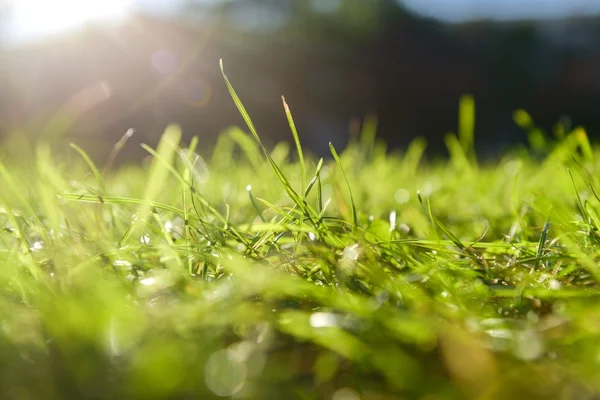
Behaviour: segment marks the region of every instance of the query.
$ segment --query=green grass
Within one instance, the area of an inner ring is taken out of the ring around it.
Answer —
[[[591,147],[583,130],[577,129],[555,142],[545,138],[543,158],[520,148],[493,163],[478,163],[473,150],[474,105],[471,99],[462,99],[459,134],[446,136],[450,162],[424,162],[424,142],[418,139],[402,154],[389,154],[373,136],[374,120],[368,120],[362,137],[339,154],[332,146],[332,160],[317,160],[302,150],[289,107],[283,102],[296,150],[283,143],[267,150],[227,78],[227,85],[250,130],[250,135],[236,128],[224,133],[211,153],[202,150],[202,139],[183,145],[178,127],[169,126],[156,150],[146,147],[152,156],[151,164],[110,169],[95,166],[83,148],[73,145],[74,161],[62,161],[41,141],[33,157],[5,157],[0,169],[0,385],[3,399],[140,398],[192,399],[225,396],[262,399],[497,399],[514,398],[591,399],[600,394],[600,191],[598,153]]]

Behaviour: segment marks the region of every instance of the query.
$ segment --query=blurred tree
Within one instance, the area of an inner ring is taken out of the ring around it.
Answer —
[[[80,116],[70,133],[91,140],[105,141],[95,149],[108,148],[129,128],[137,128],[136,140],[153,141],[168,122],[179,122],[190,135],[200,133],[207,142],[230,124],[244,124],[226,92],[217,63],[223,58],[227,72],[264,138],[291,139],[279,96],[285,95],[307,147],[326,155],[329,141],[343,147],[356,119],[373,112],[379,116],[379,134],[393,146],[403,146],[419,134],[427,137],[433,150],[444,151],[443,135],[457,126],[456,102],[462,94],[473,93],[477,104],[476,143],[508,141],[522,135],[512,122],[513,109],[523,107],[548,127],[565,111],[573,115],[575,122],[600,127],[600,117],[590,111],[600,94],[600,86],[594,86],[597,58],[589,57],[598,45],[600,32],[598,19],[561,24],[475,22],[458,25],[447,25],[408,13],[397,0],[188,0],[176,14],[134,16],[127,22],[109,29],[96,27],[43,44],[32,44],[5,52],[1,79],[14,87],[0,92],[0,116],[21,111],[17,121],[32,121],[40,115],[49,115],[86,87],[105,81],[111,89],[110,99]]]

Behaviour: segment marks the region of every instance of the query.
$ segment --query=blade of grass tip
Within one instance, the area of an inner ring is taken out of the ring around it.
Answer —
[[[410,144],[403,158],[402,163],[403,165],[402,170],[407,172],[409,174],[414,175],[416,172],[425,152],[427,145],[427,141],[423,138],[415,138]]]
[[[286,101],[284,96],[281,96],[284,108],[287,118],[295,143],[297,150],[301,171],[302,177],[302,188],[301,192],[305,191],[306,187],[306,173],[305,162],[302,148],[297,131],[289,106]]]
[[[455,169],[459,171],[470,171],[470,164],[467,155],[461,145],[459,140],[454,133],[450,132],[444,136],[444,140],[449,153],[451,162]]]
[[[135,129],[129,128],[125,133],[113,147],[105,164],[104,170],[105,172],[111,169],[113,165],[114,161],[118,155],[124,147],[127,142],[135,133]]]
[[[228,90],[235,104],[247,125],[253,136],[261,148],[267,160],[270,164],[284,188],[292,200],[308,215],[308,211],[304,205],[303,200],[295,191],[281,170],[270,156],[266,148],[263,144],[258,134],[250,117],[230,82],[224,71],[222,58],[220,61],[220,68]]]
[[[317,193],[319,210],[319,214],[322,215],[324,211],[323,199],[322,190],[322,184],[320,175],[321,174],[317,175]]]
[[[361,128],[360,141],[362,146],[367,149],[372,149],[375,143],[375,139],[377,131],[378,122],[378,118],[376,114],[369,114],[364,118],[362,129]]]
[[[69,143],[70,147],[78,152],[94,176],[98,184],[98,187],[102,195],[104,192],[104,186],[102,177],[94,162],[91,159],[87,153],[80,147],[74,143]]]
[[[229,204],[225,204],[226,209],[225,218],[225,227],[224,227],[226,230],[229,229],[230,225],[230,206]]]
[[[251,202],[261,220],[265,223],[267,222],[265,219],[252,194],[252,187],[251,185],[247,185],[246,188],[247,191]]]
[[[163,167],[177,178],[180,182],[184,182],[184,180],[180,173],[177,171],[173,165],[169,163],[169,160],[164,158],[163,155],[153,149],[148,145],[141,143],[141,147],[153,156],[155,161],[162,163]]]
[[[221,72],[226,84],[228,90],[235,104],[243,118],[250,131],[259,144],[262,148],[265,153],[267,153],[266,149],[262,143],[258,134],[250,117],[237,94],[234,89],[224,71],[223,61],[224,60],[220,59],[220,66]]]
[[[118,243],[118,247],[116,248],[120,249],[123,248],[128,241],[133,232],[135,228],[135,224],[131,223],[124,234],[121,238]]]
[[[308,196],[312,188],[318,180],[324,161],[324,160],[325,159],[321,158],[318,163],[316,167],[315,173],[313,177],[309,183],[308,184],[304,192],[304,198],[305,200]]]
[[[349,191],[351,206],[351,210],[353,226],[353,232],[355,232],[358,226],[356,209],[352,191],[339,156],[332,143],[330,141],[329,146],[330,150],[336,162],[340,168],[345,181]]]
[[[489,224],[481,236],[468,247],[472,247],[475,246],[480,243],[489,232],[491,228],[491,224],[490,226]]]
[[[594,154],[589,141],[588,136],[584,128],[580,127],[576,127],[574,131],[574,136],[582,152],[585,161],[591,162],[594,158]]]
[[[188,147],[188,151],[191,155],[194,151],[195,152],[199,142],[199,137],[197,136],[193,136]]]
[[[549,230],[550,226],[549,218],[548,218],[545,223],[541,233],[537,251],[536,256],[536,266],[540,264],[540,261],[543,255],[545,243],[546,243],[547,234]]]
[[[260,139],[258,134],[250,117],[230,82],[224,71],[223,61],[221,58],[220,63],[221,72],[227,87],[234,103],[238,109],[250,131],[262,150],[266,158],[289,197],[293,200],[296,205],[313,224],[317,224],[319,223],[312,218],[317,214],[312,212],[311,208],[307,206],[305,200],[294,190],[289,181],[275,162]]]
[[[568,173],[570,177],[574,190],[577,199],[577,203],[581,213],[583,217],[587,223],[590,223],[590,219],[585,208],[583,204],[583,202],[580,196],[572,173],[570,168],[567,168]],[[595,194],[594,190],[593,189],[590,184],[590,188],[591,188],[593,193]],[[598,198],[597,195],[596,198]]]
[[[424,209],[430,220],[430,221],[432,228],[432,232],[435,240],[439,240],[439,238],[436,227],[437,227],[436,223],[435,222],[430,203],[428,197],[426,204],[423,199],[419,190],[418,192],[417,190],[417,196],[419,201],[421,205]]]
[[[458,134],[460,143],[463,150],[468,159],[472,162],[476,162],[475,158],[474,145],[475,110],[475,102],[472,95],[463,95],[459,101],[459,130]]]

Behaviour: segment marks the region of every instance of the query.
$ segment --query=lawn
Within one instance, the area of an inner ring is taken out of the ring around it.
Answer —
[[[200,138],[184,144],[178,126],[169,126],[155,150],[146,146],[151,162],[112,168],[94,164],[83,149],[72,144],[72,158],[57,157],[51,143],[40,140],[32,157],[4,155],[0,170],[0,388],[3,399],[109,398],[114,399],[185,399],[212,398],[373,400],[384,399],[593,399],[600,395],[600,189],[598,156],[581,128],[544,136],[521,110],[515,117],[530,135],[530,147],[519,147],[494,162],[477,160],[473,144],[473,105],[468,97],[461,102],[459,132],[447,135],[448,160],[424,160],[425,141],[415,140],[403,153],[391,153],[374,137],[375,121],[367,119],[360,137],[325,161],[304,153],[288,107],[284,102],[295,147],[284,143],[266,149],[226,76],[229,92],[249,126],[224,131],[214,149],[204,149]],[[114,157],[126,145],[127,136],[115,146]]]

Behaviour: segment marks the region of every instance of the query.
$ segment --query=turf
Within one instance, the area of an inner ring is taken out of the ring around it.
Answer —
[[[514,398],[593,399],[600,393],[600,237],[598,156],[579,127],[550,140],[517,114],[530,133],[533,149],[520,148],[493,162],[479,162],[473,150],[473,102],[467,97],[461,103],[459,134],[446,136],[450,157],[447,163],[423,160],[424,142],[418,139],[404,152],[390,154],[374,136],[374,120],[366,122],[361,136],[341,152],[331,146],[332,159],[318,160],[303,151],[289,106],[283,102],[295,148],[283,143],[267,150],[226,76],[230,93],[248,125],[248,134],[237,127],[223,133],[214,149],[203,149],[199,139],[183,146],[179,128],[169,126],[156,149],[145,147],[152,157],[150,163],[110,169],[95,166],[82,147],[72,146],[77,162],[59,158],[42,139],[33,157],[5,157],[0,166],[0,386],[5,399],[111,398],[178,399],[225,397],[263,399],[497,399]],[[111,161],[125,144],[126,137],[115,148]]]

